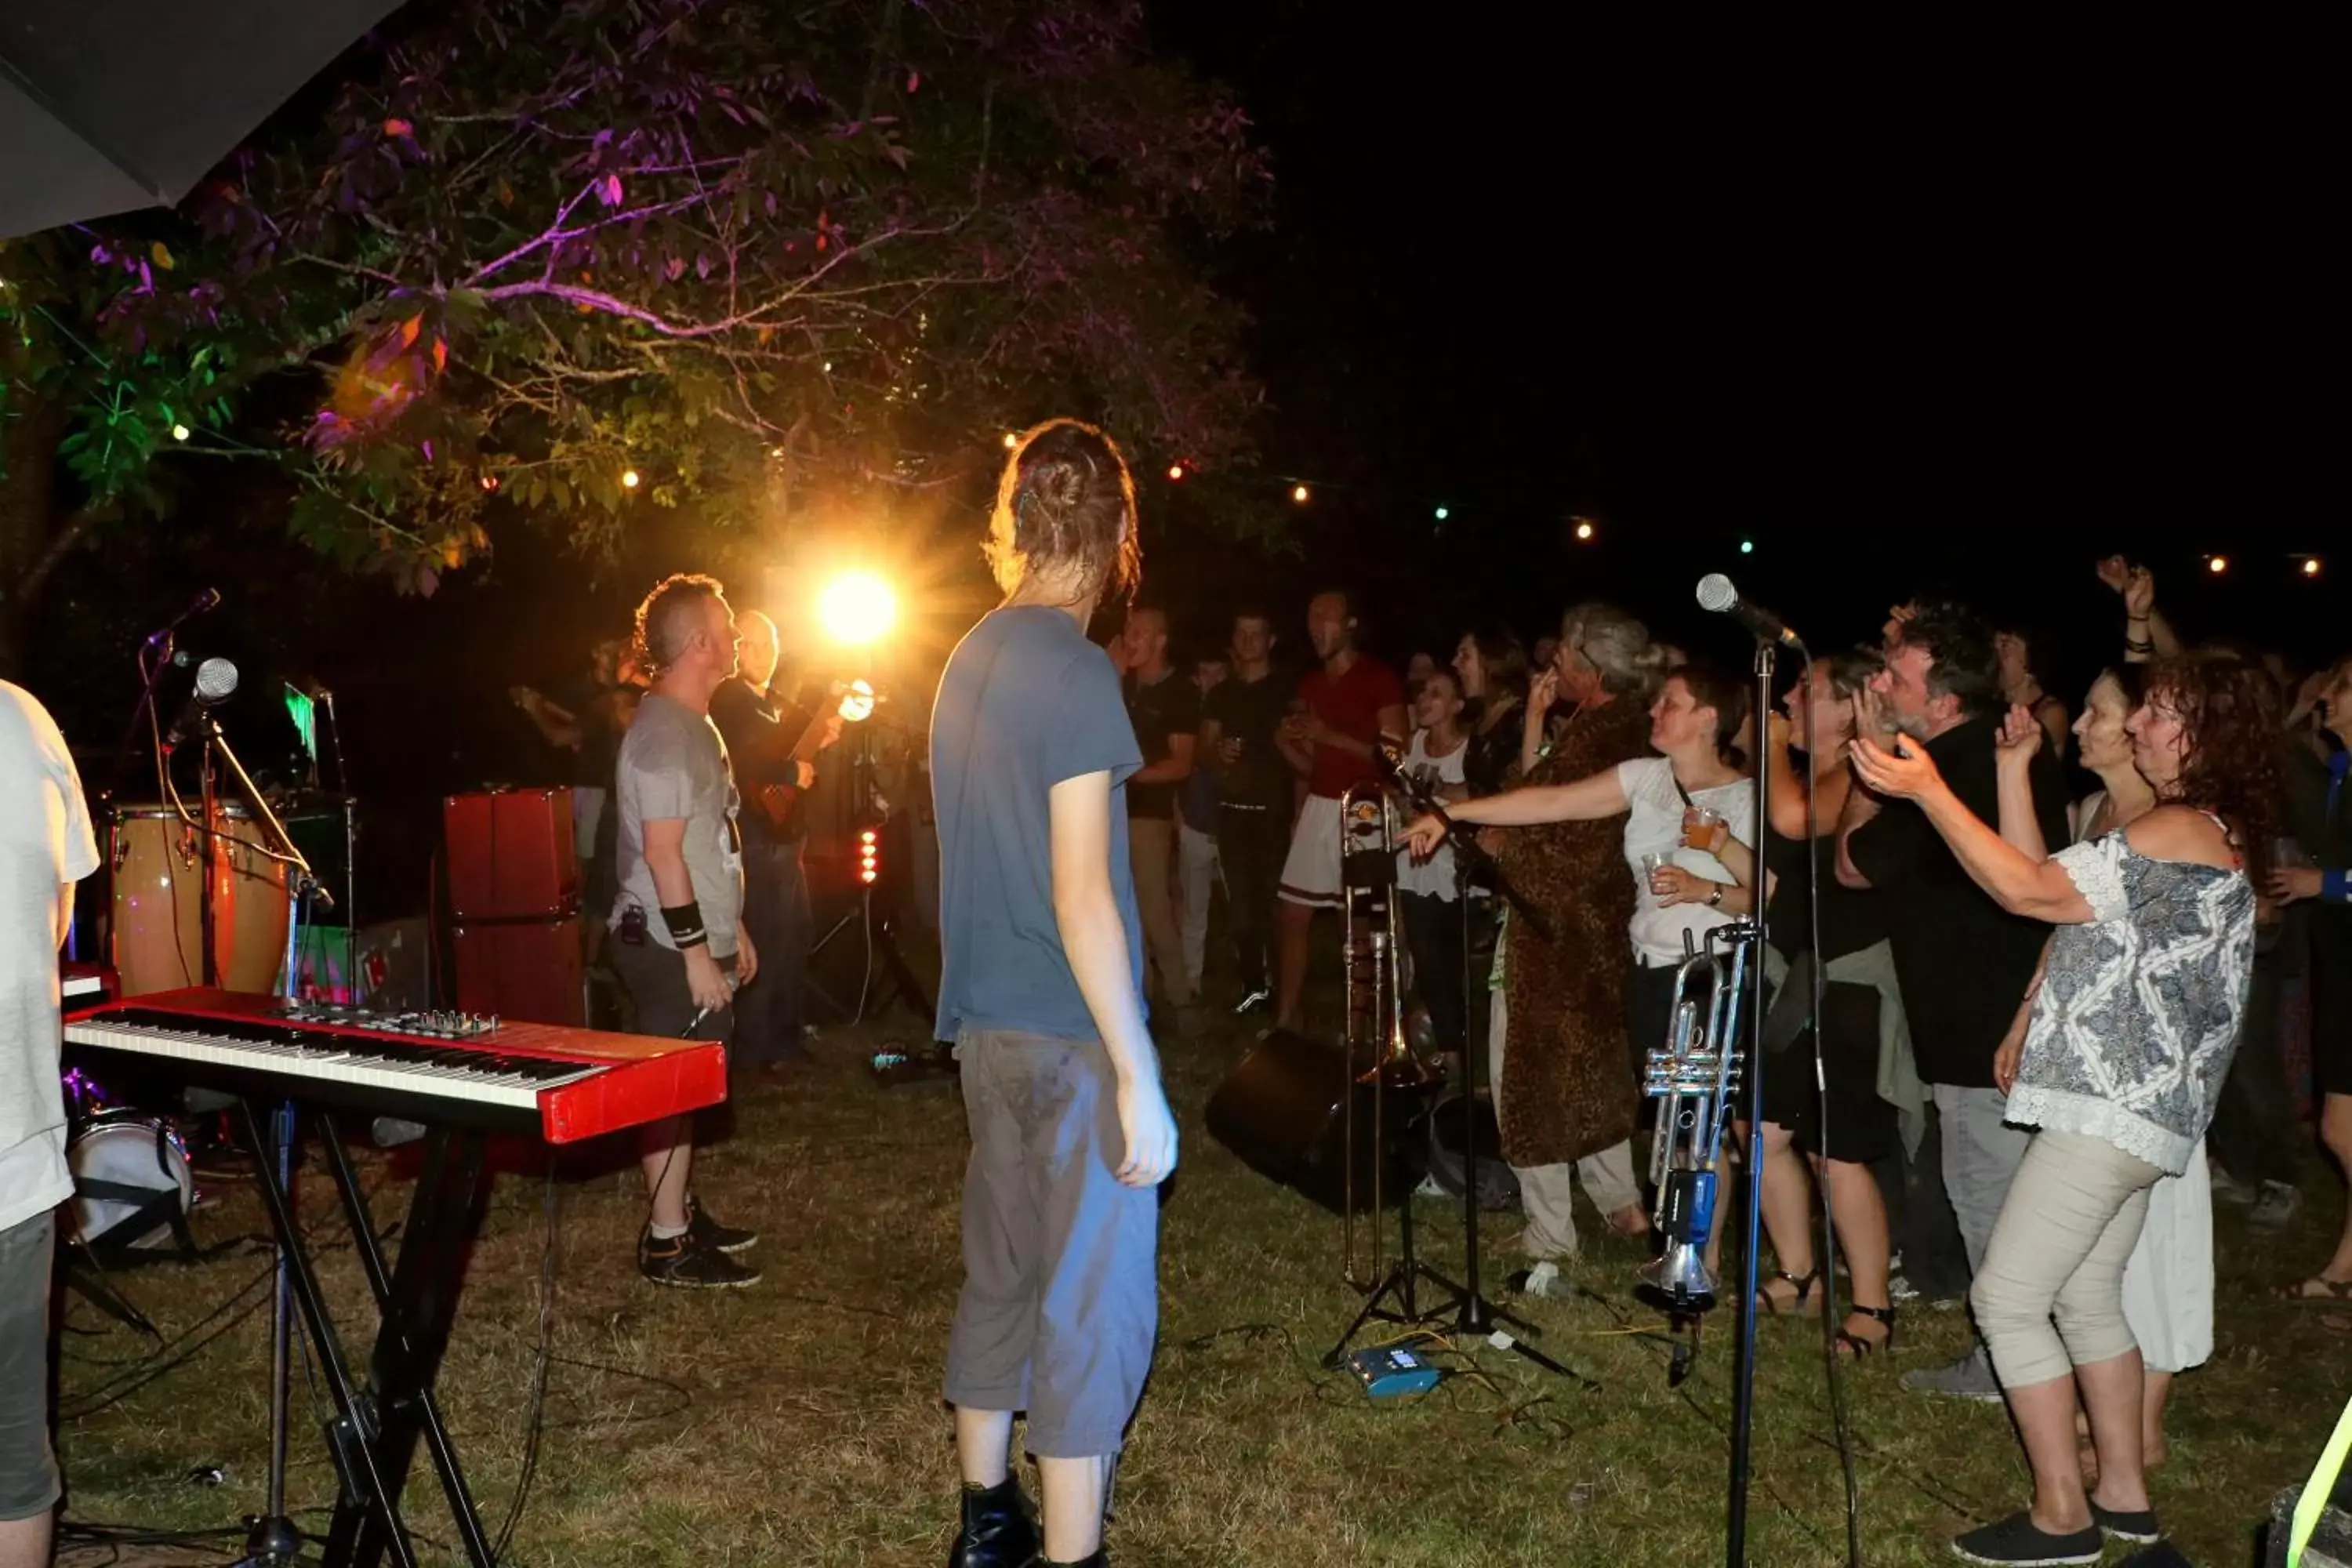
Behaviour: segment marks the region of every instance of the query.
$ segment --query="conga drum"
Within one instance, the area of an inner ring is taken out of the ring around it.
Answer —
[[[206,887],[205,836],[165,804],[123,804],[114,808],[110,828],[113,960],[124,997],[205,984],[204,949],[205,907],[209,890],[216,984],[226,989],[265,994],[276,990],[285,953],[289,913],[284,866],[257,851],[259,826],[244,806],[224,802],[215,807],[216,839],[210,889]]]

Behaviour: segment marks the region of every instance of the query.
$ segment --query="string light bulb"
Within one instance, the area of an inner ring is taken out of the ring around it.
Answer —
[[[1434,509],[1434,517],[1435,521],[1442,523],[1449,520],[1450,514],[1450,509],[1446,506],[1441,504]]]
[[[1295,503],[1304,505],[1310,500],[1309,488],[1303,484],[1295,485],[1291,492],[1291,498]]]
[[[1183,480],[1185,474],[1185,469],[1182,463],[1171,463],[1168,470],[1168,478],[1172,482]]]
[[[171,427],[170,433],[173,441],[184,443],[189,440],[193,434],[190,427],[181,423],[174,423]]]
[[[1018,446],[1019,437],[1017,433],[1008,430],[1003,436],[1003,446],[1009,450],[1014,448]]]
[[[2227,572],[2229,563],[2226,555],[2215,554],[2208,557],[2206,563],[2209,573],[2218,575]]]
[[[625,489],[637,489],[641,481],[639,473],[632,468],[624,471],[620,477],[620,481]]]
[[[2316,577],[2321,573],[2321,562],[2317,556],[2305,558],[2301,564],[2300,571],[2306,577]]]
[[[1573,534],[1579,542],[1590,542],[1594,536],[1595,531],[1594,525],[1588,520],[1579,519],[1576,523]]]
[[[1753,554],[1754,551],[1754,543],[1752,540],[1743,539],[1738,545],[1738,552],[1744,555]]]
[[[480,487],[486,493],[495,493],[500,487],[501,482],[498,475],[486,473],[481,476],[479,481]]]

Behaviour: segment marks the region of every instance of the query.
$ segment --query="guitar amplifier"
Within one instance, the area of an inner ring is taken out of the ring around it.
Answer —
[[[579,1027],[585,1026],[581,921],[575,914],[548,921],[459,923],[455,930],[457,1009],[498,1017]]]
[[[580,899],[580,873],[574,845],[571,796],[569,788],[530,788],[472,793],[445,797],[444,818],[448,888],[452,912],[460,922],[499,920],[541,920],[574,913]]]

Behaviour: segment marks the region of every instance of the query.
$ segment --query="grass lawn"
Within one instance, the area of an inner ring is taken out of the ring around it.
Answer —
[[[643,1206],[634,1172],[574,1160],[562,1170],[544,1433],[509,1560],[532,1565],[924,1564],[944,1562],[956,1484],[939,1372],[959,1280],[958,1194],[966,1136],[952,1092],[875,1088],[860,1065],[882,1032],[828,1031],[814,1064],[744,1089],[730,1137],[698,1165],[698,1187],[716,1215],[761,1228],[762,1284],[739,1292],[664,1292],[639,1281],[632,1259]],[[1423,1400],[1376,1405],[1318,1362],[1358,1301],[1339,1279],[1337,1221],[1248,1172],[1202,1131],[1199,1108],[1245,1044],[1236,1030],[1169,1053],[1186,1146],[1164,1215],[1161,1352],[1118,1484],[1114,1559],[1131,1565],[1665,1565],[1720,1563],[1731,1374],[1729,1317],[1713,1320],[1692,1377],[1670,1390],[1662,1346],[1621,1331],[1653,1321],[1624,1289],[1638,1255],[1623,1245],[1596,1248],[1572,1271],[1592,1298],[1518,1303],[1588,1384],[1558,1379],[1492,1350]],[[216,1309],[261,1301],[262,1253],[238,1247],[196,1267],[159,1266],[123,1277],[123,1290],[172,1338],[235,1326],[123,1399],[88,1413],[146,1352],[144,1342],[73,1298],[60,1376],[71,1518],[183,1529],[230,1526],[260,1505],[266,1465],[266,1319]],[[2219,1349],[2210,1366],[2180,1380],[2156,1501],[2194,1563],[2242,1568],[2272,1493],[2305,1474],[2352,1385],[2347,1340],[2262,1291],[2320,1260],[2342,1213],[2338,1184],[2315,1160],[2305,1217],[2281,1237],[2252,1237],[2221,1209]],[[1958,1352],[1967,1332],[1959,1313],[1923,1311],[1904,1321],[1900,1348],[1849,1376],[1866,1562],[1884,1565],[1947,1562],[1947,1536],[2022,1504],[2027,1479],[2002,1409],[1906,1394],[1895,1374]],[[439,1391],[491,1530],[504,1520],[522,1467],[537,1345],[546,1182],[527,1151],[496,1184]],[[1844,1562],[1842,1485],[1815,1324],[1762,1324],[1750,1561],[1777,1568]],[[334,1489],[317,1425],[324,1396],[298,1369],[292,1506],[320,1510]],[[198,1238],[216,1241],[261,1229],[251,1191],[220,1179]],[[409,1509],[428,1561],[455,1561],[437,1488],[420,1466]],[[354,1348],[364,1346],[362,1283],[347,1247],[320,1262]],[[1454,1270],[1461,1227],[1448,1205],[1420,1207],[1427,1256]],[[400,1163],[368,1156],[381,1218],[405,1205]],[[306,1179],[303,1212],[335,1235],[328,1184]],[[218,1465],[226,1481],[203,1486],[190,1472]]]

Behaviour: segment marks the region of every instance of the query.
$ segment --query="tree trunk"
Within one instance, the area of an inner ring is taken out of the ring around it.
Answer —
[[[0,675],[13,678],[22,673],[31,645],[41,593],[58,561],[74,546],[86,526],[86,518],[60,519],[57,510],[57,450],[68,427],[68,415],[63,407],[38,404],[8,410],[13,416],[0,420]]]

